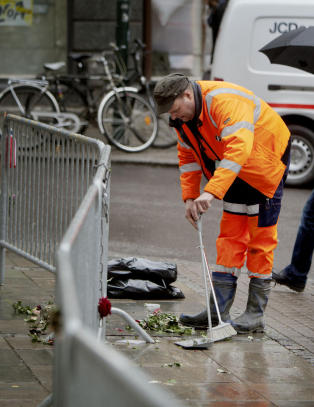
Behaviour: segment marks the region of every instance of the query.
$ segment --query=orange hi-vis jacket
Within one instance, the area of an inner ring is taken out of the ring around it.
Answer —
[[[272,198],[284,174],[286,166],[281,159],[288,148],[290,132],[281,118],[270,106],[247,89],[231,83],[219,81],[199,81],[192,83],[196,107],[196,116],[191,122],[175,124],[179,136],[178,145],[178,151],[182,197],[184,201],[189,198],[196,199],[200,194],[200,186],[202,171],[209,181],[203,189],[221,200],[237,176],[267,197]],[[216,160],[220,161],[216,169],[214,164]]]

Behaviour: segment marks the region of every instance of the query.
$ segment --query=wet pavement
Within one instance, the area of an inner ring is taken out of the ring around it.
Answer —
[[[314,407],[314,325],[313,321],[314,297],[314,283],[311,279],[303,293],[295,293],[284,287],[276,286],[272,291],[266,314],[267,328],[265,334],[245,335],[238,335],[229,340],[214,343],[208,350],[185,350],[173,344],[178,338],[164,335],[153,335],[157,340],[155,344],[139,343],[135,333],[129,330],[124,321],[114,314],[107,319],[107,339],[111,344],[144,370],[150,377],[148,385],[164,387],[189,406],[213,406],[224,407],[239,406],[262,407],[270,406],[285,407]],[[32,342],[28,334],[29,325],[24,321],[25,316],[14,314],[12,304],[19,300],[29,305],[45,304],[54,299],[54,275],[12,253],[7,252],[6,273],[6,282],[0,289],[0,407],[26,407],[38,405],[52,390],[52,378],[53,346]],[[154,301],[160,304],[162,312],[170,312],[178,315],[182,312],[197,312],[203,308],[204,296],[201,279],[200,264],[193,262],[178,263],[178,280],[173,284],[183,290],[186,299]],[[145,317],[144,301],[126,300],[111,300],[114,306],[125,310],[137,320]],[[234,317],[243,309],[248,285],[246,275],[240,275],[237,296],[231,313]],[[121,344],[121,339],[129,342]]]
[[[127,329],[125,322],[115,315],[109,316],[107,322],[107,340],[117,349],[122,352],[149,375],[148,386],[163,386],[187,406],[229,407],[233,406],[260,407],[314,407],[314,281],[311,277],[303,293],[296,293],[282,286],[274,286],[266,312],[266,333],[253,335],[238,335],[230,340],[214,343],[208,350],[185,350],[173,344],[178,338],[162,335],[153,335],[157,340],[155,344],[138,343],[135,333]],[[31,305],[45,304],[54,299],[55,275],[10,252],[7,252],[5,284],[0,287],[0,407],[28,407],[38,405],[52,390],[53,346],[33,342],[28,335],[29,326],[24,320],[25,316],[15,314],[12,305],[16,301]],[[154,301],[160,304],[162,312],[170,312],[178,315],[182,312],[194,313],[203,309],[205,300],[200,263],[192,261],[177,262],[179,279],[173,284],[184,292],[186,299]],[[150,149],[149,154],[125,154],[113,149],[112,161],[116,163],[131,163],[155,165],[177,165],[176,149],[166,150]],[[244,274],[239,278],[236,299],[230,314],[234,317],[244,310],[247,296],[248,276]],[[114,306],[125,310],[136,319],[145,318],[144,301],[124,300],[111,300]],[[118,342],[125,339],[129,342],[122,344]],[[115,252],[115,258],[120,254]]]

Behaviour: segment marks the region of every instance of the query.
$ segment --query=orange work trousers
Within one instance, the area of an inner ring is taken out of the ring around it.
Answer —
[[[216,241],[217,255],[217,259],[218,271],[226,272],[238,276],[241,268],[246,263],[249,277],[255,277],[267,279],[271,277],[273,265],[273,252],[277,245],[277,221],[274,225],[264,227],[258,226],[258,216],[254,216],[240,215],[223,211],[220,227],[220,233]]]

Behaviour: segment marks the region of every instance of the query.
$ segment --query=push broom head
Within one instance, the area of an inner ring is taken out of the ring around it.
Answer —
[[[208,332],[208,336],[192,338],[177,342],[175,344],[185,349],[207,349],[215,342],[221,341],[231,337],[237,335],[237,333],[230,323],[222,322],[217,326],[213,328]]]
[[[236,331],[230,323],[224,322],[220,322],[216,327],[212,328],[212,332],[211,333],[212,337],[212,341],[215,342],[223,340],[231,337],[237,335]]]

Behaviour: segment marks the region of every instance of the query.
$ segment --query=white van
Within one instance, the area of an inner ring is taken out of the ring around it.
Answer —
[[[292,136],[291,164],[287,184],[292,185],[304,185],[314,181],[314,75],[295,68],[276,64],[271,64],[267,56],[259,51],[263,46],[283,33],[304,26],[314,26],[314,0],[229,0],[221,25],[215,48],[211,73],[211,80],[223,80],[239,84],[251,90],[264,100],[280,114],[290,129]]]

